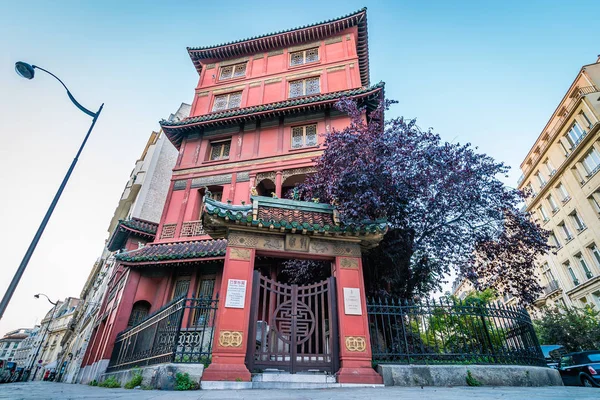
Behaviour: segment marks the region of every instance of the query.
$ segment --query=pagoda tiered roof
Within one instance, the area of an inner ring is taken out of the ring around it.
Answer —
[[[366,7],[355,12],[344,16],[291,29],[262,35],[217,45],[200,47],[187,47],[188,53],[198,72],[201,73],[203,60],[215,60],[236,57],[288,47],[329,37],[338,34],[343,31],[354,26],[358,27],[357,51],[358,55],[361,80],[363,86],[369,86],[368,37]]]
[[[155,264],[190,262],[199,262],[217,259],[222,259],[225,255],[227,245],[227,241],[223,239],[217,240],[204,240],[180,242],[168,243],[152,243],[142,248],[131,251],[118,254],[115,258],[123,264],[128,265]]]
[[[204,201],[205,223],[205,228],[219,230],[220,226],[233,224],[274,231],[314,235],[337,236],[351,236],[372,237],[378,241],[387,231],[388,225],[385,220],[373,221],[364,221],[357,223],[342,223],[338,219],[336,207],[326,204],[258,196],[251,197],[252,204],[244,205],[233,205],[216,201],[207,196]]]
[[[240,108],[219,112],[215,112],[194,117],[190,117],[179,121],[172,121],[162,120],[160,123],[163,130],[171,142],[179,149],[183,138],[188,133],[210,126],[219,126],[292,114],[308,110],[318,110],[330,108],[341,98],[359,100],[366,105],[368,110],[373,110],[383,98],[385,83],[381,82],[370,87],[364,87],[290,99],[283,101],[248,107]]]
[[[132,234],[150,240],[154,240],[157,231],[158,225],[157,223],[136,218],[132,218],[127,220],[120,220],[108,241],[107,246],[108,250],[113,251],[120,250],[131,233]]]

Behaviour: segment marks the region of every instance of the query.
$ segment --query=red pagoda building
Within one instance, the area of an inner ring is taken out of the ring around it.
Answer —
[[[162,128],[179,153],[159,226],[148,226],[140,221],[126,221],[109,243],[124,250],[115,257],[119,261],[83,365],[96,366],[97,374],[163,363],[208,365],[202,375],[202,384],[218,381],[251,381],[251,374],[264,371],[305,372],[326,372],[339,383],[382,383],[381,377],[371,368],[371,352],[361,259],[361,249],[376,245],[386,231],[386,224],[342,225],[333,206],[287,199],[287,193],[314,171],[314,159],[323,152],[322,133],[347,126],[350,118],[332,107],[341,98],[351,98],[371,110],[383,99],[383,84],[370,86],[366,8],[352,14],[312,25],[210,47],[187,48],[199,76],[190,117],[176,122],[161,121]],[[292,285],[282,275],[282,261],[291,259],[319,260],[332,266],[329,279]],[[139,249],[140,238],[151,241]]]

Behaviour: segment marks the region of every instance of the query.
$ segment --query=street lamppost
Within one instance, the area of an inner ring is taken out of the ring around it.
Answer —
[[[45,72],[58,80],[65,89],[69,98],[77,108],[93,118],[91,125],[79,149],[68,170],[43,219],[18,268],[14,275],[10,284],[0,303],[0,319],[1,319],[23,274],[34,251],[56,206],[67,183],[77,163],[79,157],[90,135],[101,112],[104,104],[101,105],[97,112],[93,112],[82,106],[73,96],[65,84],[54,74],[40,67],[19,61],[15,65],[16,72],[21,76],[27,79],[33,79],[35,74],[35,68]]]
[[[44,342],[47,333],[48,333],[50,326],[53,321],[56,310],[57,304],[58,306],[58,301],[54,302],[51,301],[48,296],[42,293],[39,293],[33,296],[39,300],[40,296],[44,296],[53,306],[48,324],[47,324],[35,354],[30,364],[29,371],[31,372],[34,363],[37,364],[35,372],[33,375],[31,380],[34,380],[36,375],[39,368],[39,363],[37,362],[37,358],[40,350]]]

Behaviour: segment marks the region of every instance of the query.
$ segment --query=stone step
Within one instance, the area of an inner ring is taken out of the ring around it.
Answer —
[[[252,382],[261,382],[265,383],[270,382],[278,382],[306,384],[328,384],[337,383],[335,375],[330,375],[323,373],[299,373],[293,374],[286,372],[277,372],[265,371],[264,373],[256,374],[252,376]]]

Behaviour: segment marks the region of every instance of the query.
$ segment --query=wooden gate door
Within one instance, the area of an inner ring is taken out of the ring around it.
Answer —
[[[337,371],[339,360],[335,279],[332,277],[319,283],[303,286],[282,284],[266,277],[255,270],[254,274],[250,323],[249,342],[246,361],[248,369],[252,372],[259,370],[274,369],[295,373],[302,371],[325,371],[333,374]]]

